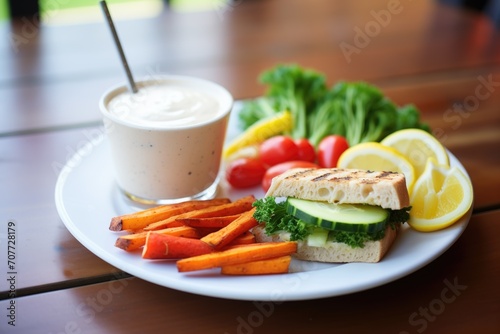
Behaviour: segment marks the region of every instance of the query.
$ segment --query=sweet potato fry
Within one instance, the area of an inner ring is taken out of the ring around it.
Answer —
[[[194,217],[186,218],[177,218],[176,220],[180,222],[185,225],[198,228],[200,227],[213,228],[221,228],[226,226],[240,216],[240,213],[235,215],[225,216],[220,217],[192,218]]]
[[[244,213],[238,218],[225,227],[221,228],[221,229],[202,238],[201,240],[211,245],[216,249],[221,249],[243,233],[258,225],[258,223],[253,217],[254,211],[255,213],[255,208],[252,209]]]
[[[173,227],[182,225],[183,224],[176,219],[185,218],[204,218],[226,216],[238,214],[245,212],[252,209],[252,204],[255,200],[254,196],[250,195],[233,202],[205,208],[188,212],[163,220],[150,224],[143,229],[147,231],[162,229],[168,227]]]
[[[255,243],[256,241],[255,235],[250,232],[251,231],[247,231],[237,237],[226,246],[227,247],[238,245],[246,245]]]
[[[199,256],[203,254],[207,254],[213,251],[212,247],[198,239],[193,239],[169,235],[160,234],[156,232],[148,232],[145,245],[143,249],[142,256],[145,259],[179,259]]]
[[[148,232],[146,231],[122,236],[116,239],[115,246],[127,251],[132,251],[140,248],[145,245],[146,239]],[[174,236],[188,238],[199,238],[200,236],[198,230],[192,227],[186,226],[181,226],[179,227],[168,228],[161,230],[155,231],[156,233],[161,234]]]
[[[177,261],[177,267],[179,272],[184,272],[208,269],[212,268],[238,264],[273,258],[290,255],[296,252],[297,248],[296,242],[270,242],[266,243],[259,243],[242,247],[238,247],[222,251],[182,259]]]
[[[288,273],[291,260],[290,254],[285,256],[263,260],[255,261],[239,264],[223,266],[221,268],[221,274],[230,275],[251,275],[274,274],[279,274]]]
[[[197,228],[191,227],[198,231],[199,237],[200,239],[205,236],[214,232],[218,231],[220,228],[196,227]]]
[[[180,203],[163,205],[144,210],[134,213],[113,217],[110,223],[109,229],[113,231],[130,230],[137,230],[145,228],[148,225],[155,222],[190,211],[202,209],[207,207],[220,205],[230,203],[229,198],[216,198],[218,199],[204,200],[198,200],[188,201]]]

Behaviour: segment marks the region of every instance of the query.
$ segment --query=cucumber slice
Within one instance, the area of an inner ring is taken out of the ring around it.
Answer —
[[[307,238],[307,245],[313,247],[324,247],[327,242],[329,234],[329,231],[323,228],[316,227],[313,231]]]
[[[288,198],[286,204],[286,211],[290,214],[306,223],[321,227],[328,230],[344,231],[349,232],[358,232],[375,233],[385,229],[387,220],[390,214],[388,210],[376,206],[357,204],[339,204],[304,200],[293,198]]]

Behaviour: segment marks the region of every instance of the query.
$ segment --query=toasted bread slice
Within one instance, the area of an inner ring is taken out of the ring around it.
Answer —
[[[398,210],[409,206],[409,198],[404,175],[400,173],[333,168],[325,169],[315,169],[297,168],[288,171],[274,178],[266,196],[283,197],[293,197],[307,200],[322,201],[334,203],[366,204],[380,206],[387,209]]]
[[[331,263],[350,263],[355,262],[372,263],[379,262],[386,254],[392,245],[397,235],[398,229],[392,229],[389,225],[386,229],[384,238],[377,241],[370,241],[366,242],[363,248],[353,248],[344,243],[334,242],[329,242],[323,247],[318,247],[308,246],[306,242],[299,241],[297,251],[293,256],[301,260]],[[253,228],[253,232],[258,242],[287,241],[288,234],[282,233],[269,236],[265,233],[263,224]]]

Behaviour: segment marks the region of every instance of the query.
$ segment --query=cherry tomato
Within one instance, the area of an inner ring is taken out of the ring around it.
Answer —
[[[258,185],[262,182],[263,177],[266,172],[266,168],[260,160],[255,158],[240,158],[231,162],[226,170],[226,179],[230,185],[236,188],[246,188]]]
[[[295,160],[296,161],[289,161],[278,164],[269,168],[266,172],[262,180],[262,187],[266,193],[271,184],[272,179],[276,176],[281,174],[286,171],[293,168],[320,168],[317,164],[311,162]]]
[[[269,166],[273,166],[280,163],[297,159],[298,152],[298,148],[294,141],[290,137],[284,136],[276,136],[270,138],[266,140],[260,145],[259,150],[259,157],[263,163]]]
[[[314,146],[308,140],[304,138],[305,139],[298,139],[294,141],[298,148],[298,151],[297,160],[313,162],[315,162],[316,158],[316,155]]]
[[[332,168],[337,166],[337,163],[340,156],[349,146],[348,142],[343,136],[335,135],[329,135],[320,142],[318,146],[318,163],[321,167],[328,168]]]

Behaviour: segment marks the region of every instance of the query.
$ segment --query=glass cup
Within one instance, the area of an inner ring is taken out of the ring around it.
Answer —
[[[164,204],[196,199],[208,199],[216,196],[222,153],[230,111],[233,104],[233,98],[226,89],[212,82],[192,77],[166,75],[136,82],[138,93],[132,94],[124,84],[112,88],[103,94],[99,102],[118,185],[125,195],[134,201],[146,204]]]

